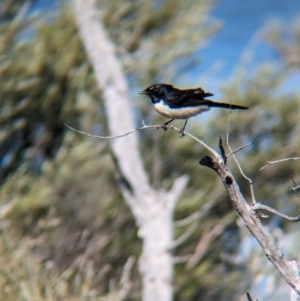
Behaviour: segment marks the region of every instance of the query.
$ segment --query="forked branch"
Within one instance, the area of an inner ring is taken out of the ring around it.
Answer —
[[[252,209],[256,211],[260,210],[264,210],[272,213],[288,221],[292,222],[296,222],[300,221],[300,216],[295,217],[291,217],[282,213],[271,207],[263,204],[261,203],[257,203],[252,205]]]
[[[256,239],[264,251],[269,260],[279,272],[292,289],[300,296],[300,282],[299,275],[293,270],[292,263],[287,260],[279,249],[273,237],[272,236],[261,223],[259,217],[250,205],[249,206],[241,193],[238,185],[230,170],[216,158],[205,156],[200,162],[201,165],[213,169],[219,176],[228,192],[232,202],[239,215],[240,215],[245,225]],[[257,206],[255,203],[253,206]]]

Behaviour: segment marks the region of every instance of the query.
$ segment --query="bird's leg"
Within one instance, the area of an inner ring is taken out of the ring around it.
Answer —
[[[181,135],[182,133],[181,138],[185,136],[184,132],[188,119],[186,119],[186,120],[183,127],[179,132]]]
[[[166,132],[167,128],[166,126],[173,121],[175,120],[173,119],[171,119],[171,120],[167,122],[162,125],[163,130],[165,130]]]

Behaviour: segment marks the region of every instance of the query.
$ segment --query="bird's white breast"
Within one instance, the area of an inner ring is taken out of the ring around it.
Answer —
[[[157,112],[166,117],[173,119],[187,119],[187,118],[195,116],[202,113],[203,112],[210,110],[210,107],[205,105],[201,106],[188,107],[178,108],[171,108],[167,105],[161,100],[161,101],[154,104],[154,108],[155,108]]]

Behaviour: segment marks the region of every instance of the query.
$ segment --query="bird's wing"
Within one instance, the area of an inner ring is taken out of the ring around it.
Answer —
[[[173,91],[167,95],[167,96],[165,100],[170,106],[176,107],[189,106],[202,105],[206,105],[212,103],[212,101],[204,99],[204,98],[209,97],[213,95],[212,93],[206,93],[202,88],[199,88],[195,89],[191,89],[185,90],[173,89]]]
[[[205,98],[215,95],[209,92],[205,92],[201,87],[195,89],[191,89],[183,90],[191,97],[201,98]]]

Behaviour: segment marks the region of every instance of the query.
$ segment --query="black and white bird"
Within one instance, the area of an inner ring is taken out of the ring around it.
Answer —
[[[180,131],[180,132],[184,137],[184,132],[188,119],[204,112],[208,111],[213,107],[230,109],[234,110],[235,109],[245,110],[249,107],[226,103],[219,103],[205,98],[213,96],[213,94],[205,92],[202,88],[188,89],[183,90],[176,88],[169,84],[159,83],[161,84],[155,84],[140,92],[140,94],[145,94],[149,96],[156,111],[162,115],[172,119],[162,125],[165,130],[167,125],[176,119],[185,119],[184,125]]]

